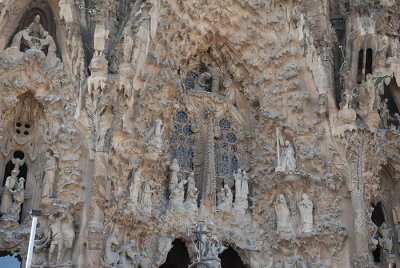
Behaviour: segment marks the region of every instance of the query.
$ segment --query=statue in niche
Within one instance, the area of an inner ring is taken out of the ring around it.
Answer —
[[[392,229],[386,225],[385,221],[379,229],[379,231],[382,237],[380,238],[379,239],[379,244],[382,248],[386,254],[392,254],[393,244],[392,238],[393,239],[392,233]]]
[[[285,148],[283,149],[281,157],[280,156],[279,166],[276,167],[276,171],[295,171],[297,166],[296,164],[295,153],[294,149],[290,142],[287,139],[284,144],[285,144]]]
[[[158,157],[161,152],[162,146],[162,136],[164,128],[163,128],[161,119],[157,118],[158,119],[155,119],[153,127],[151,128],[146,136],[145,140],[146,148],[146,155],[145,155],[147,159],[155,161]]]
[[[52,197],[53,191],[53,187],[54,185],[57,168],[57,163],[56,158],[52,155],[50,151],[45,152],[46,159],[45,168],[45,174],[43,179],[42,194],[42,198],[48,198]]]
[[[194,174],[195,173],[191,172],[188,177],[187,180],[187,194],[185,203],[185,207],[190,211],[197,211],[198,209],[197,202],[198,194],[198,190],[196,187],[194,176]]]
[[[45,47],[49,48],[48,49],[48,53],[47,55],[55,58],[56,46],[55,42],[52,36],[50,36],[48,32],[44,29],[40,22],[40,15],[36,15],[33,22],[25,29],[17,33],[14,37],[10,48],[17,49],[19,50],[22,42],[30,48],[35,49],[41,50]]]
[[[228,213],[231,212],[232,205],[233,201],[233,195],[230,187],[226,184],[222,187],[218,193],[218,203],[217,208],[219,211]]]
[[[105,241],[105,251],[104,262],[106,265],[106,267],[116,267],[119,260],[119,254],[114,250],[114,246],[118,246],[119,244],[118,239],[117,241],[118,229],[116,228],[112,230],[108,236]]]
[[[311,233],[313,228],[313,204],[306,193],[303,193],[302,198],[302,199],[298,204],[299,209],[300,211],[302,226],[302,232],[305,233]]]
[[[172,161],[172,162],[169,167],[170,173],[170,177],[169,190],[170,194],[171,194],[178,184],[178,173],[180,170],[180,168],[178,162],[176,158],[175,157]]]
[[[57,258],[56,260],[58,264],[61,260],[61,256],[63,248],[63,239],[61,224],[61,218],[59,217],[55,217],[55,215],[51,214],[50,214],[48,218],[49,222],[49,227],[51,235],[51,239],[48,258],[49,263],[52,263],[52,257],[55,250],[57,247]]]
[[[247,175],[246,171],[241,171],[241,169],[237,169],[239,170],[234,174],[235,186],[235,201],[234,206],[235,210],[241,210],[243,213],[248,207],[248,197],[249,191],[248,182],[249,178]]]
[[[183,207],[182,206],[184,201],[184,186],[185,186],[187,182],[186,180],[181,180],[172,192],[170,196],[170,200],[172,207],[179,209]]]
[[[291,215],[285,198],[283,194],[279,194],[275,202],[275,209],[277,220],[277,234],[280,236],[287,237],[291,237],[294,233],[294,232],[291,220]]]
[[[74,219],[70,211],[70,208],[65,208],[62,215],[61,220],[62,233],[63,241],[63,249],[62,253],[61,258],[64,258],[65,254],[68,250],[72,251],[73,247],[73,244],[75,237]]]
[[[390,117],[389,112],[387,105],[388,99],[384,99],[379,110],[379,114],[381,119],[381,127],[385,129],[389,128],[388,127],[388,121]]]
[[[138,268],[140,263],[141,258],[139,254],[134,250],[136,244],[135,240],[130,240],[129,242],[124,244],[120,246],[118,250],[116,250],[116,253],[119,254],[118,268]],[[128,259],[129,257],[130,261]]]
[[[9,214],[13,199],[13,194],[14,194],[17,181],[17,176],[19,173],[19,169],[14,168],[11,173],[11,175],[6,178],[6,181],[3,190],[1,205],[0,209],[2,214],[5,215]]]
[[[14,219],[18,220],[20,215],[21,207],[22,203],[23,204],[25,197],[25,191],[24,187],[25,179],[22,177],[20,177],[17,184],[16,183],[16,188],[13,194],[13,202],[11,206],[11,213]]]
[[[142,180],[143,180],[141,176],[141,170],[140,168],[133,174],[133,178],[131,180],[129,190],[130,195],[130,199],[132,203],[132,205],[136,205],[138,203],[139,195],[139,190],[141,187]]]
[[[148,215],[150,215],[152,210],[152,193],[154,192],[151,188],[151,183],[149,182],[145,182],[144,187],[144,189],[142,195],[141,207],[143,212]]]

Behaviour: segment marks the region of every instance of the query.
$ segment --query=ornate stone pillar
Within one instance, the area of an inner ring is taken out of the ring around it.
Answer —
[[[331,149],[333,153],[333,169],[336,169],[343,177],[350,192],[353,212],[353,220],[355,237],[356,255],[354,259],[354,267],[369,267],[372,261],[369,250],[369,243],[370,239],[367,224],[367,207],[379,186],[374,174],[378,174],[381,164],[384,158],[381,156],[376,137],[373,133],[363,130],[359,130],[354,132],[346,132],[344,138],[334,140]]]

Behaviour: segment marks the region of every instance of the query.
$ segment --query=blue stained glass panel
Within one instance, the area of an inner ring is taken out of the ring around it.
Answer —
[[[193,134],[192,133],[191,128],[189,125],[187,125],[183,127],[183,130],[184,134],[189,135]]]
[[[236,172],[238,168],[238,160],[235,155],[234,157],[233,155],[231,163],[231,173]]]
[[[220,124],[219,124],[221,129],[224,130],[229,130],[230,128],[230,122],[227,120],[223,118],[223,119],[220,120]]]
[[[177,120],[180,122],[184,123],[186,122],[188,118],[186,113],[181,111],[182,112],[178,112],[177,115]]]
[[[228,164],[228,156],[225,152],[222,156],[222,174],[224,175],[228,175],[229,171]]]
[[[227,136],[227,140],[230,142],[232,142],[232,143],[236,141],[236,139],[237,139],[235,134],[231,133],[230,132]]]
[[[178,161],[180,167],[183,168],[185,167],[185,160],[184,162],[185,158],[185,150],[183,145],[179,145],[181,146],[178,146],[177,151],[177,155],[176,157]]]

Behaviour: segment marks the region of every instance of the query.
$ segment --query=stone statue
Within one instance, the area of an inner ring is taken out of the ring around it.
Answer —
[[[45,166],[45,174],[43,179],[42,194],[42,198],[47,198],[52,197],[53,191],[53,187],[54,185],[57,168],[57,164],[56,159],[48,150],[45,154],[46,158],[47,158]]]
[[[227,184],[225,184],[224,187],[222,187],[218,193],[218,202],[217,209],[222,212],[231,212],[233,199],[233,195],[231,190]]]
[[[291,215],[284,196],[283,194],[279,194],[275,202],[275,209],[277,221],[277,234],[281,236],[292,236],[293,232],[294,232],[291,220]]]
[[[198,194],[198,190],[196,187],[194,176],[194,174],[195,173],[191,172],[188,177],[187,180],[187,194],[185,202],[185,207],[190,211],[197,211],[198,209],[197,202]]]
[[[151,183],[149,182],[145,182],[144,186],[144,190],[142,196],[141,207],[144,213],[149,214],[147,215],[151,214],[152,208],[152,195],[153,191],[151,188]]]
[[[94,36],[94,48],[95,52],[94,56],[103,56],[103,54],[106,44],[106,42],[108,38],[109,31],[107,30],[106,29],[104,23],[104,19],[100,19],[96,24]]]
[[[136,205],[138,203],[139,197],[139,191],[141,187],[142,179],[141,174],[141,170],[140,168],[133,174],[133,178],[131,180],[129,188],[130,198],[131,201],[133,205]]]
[[[278,171],[293,171],[295,170],[297,166],[296,164],[295,153],[293,147],[289,141],[287,139],[285,142],[285,148],[282,153],[280,161],[280,166],[275,169]]]
[[[40,15],[36,15],[33,22],[27,27],[27,31],[28,35],[35,38],[40,39],[44,38],[44,33],[45,31],[43,27],[40,22]]]
[[[158,156],[161,152],[162,146],[162,137],[163,131],[162,120],[158,118],[155,121],[153,126],[149,131],[145,139],[146,149],[146,159],[153,160],[153,161],[157,160]]]
[[[170,194],[171,194],[178,184],[178,173],[180,170],[180,168],[178,162],[176,158],[175,157],[172,161],[172,162],[169,167],[170,173],[170,179],[169,190]]]
[[[306,193],[303,193],[302,198],[302,199],[298,204],[299,209],[300,211],[302,226],[302,232],[304,233],[308,233],[312,232],[313,226],[313,204]]]
[[[236,199],[240,196],[242,192],[241,188],[242,184],[242,172],[240,168],[233,174],[233,175],[235,183],[235,199]],[[235,201],[236,203],[236,200]]]
[[[387,226],[385,221],[379,229],[380,233],[382,236],[383,237],[379,238],[379,245],[382,247],[386,254],[390,254],[392,253],[393,245],[393,240],[392,242],[393,237],[392,233],[392,229]]]
[[[70,211],[70,208],[66,208],[63,212],[61,220],[62,233],[63,241],[63,249],[61,257],[64,258],[67,251],[68,250],[72,251],[73,247],[73,244],[75,237],[74,219],[73,216]]]
[[[5,185],[4,185],[2,197],[0,210],[3,215],[5,214],[9,214],[13,198],[14,190],[15,187],[17,182],[17,175],[19,174],[19,170],[18,170],[14,168],[11,173],[11,176],[8,176],[6,179]]]
[[[117,254],[119,254],[118,268],[138,268],[140,263],[140,256],[134,249],[136,243],[134,240],[130,240],[129,242],[122,245],[116,251]],[[129,257],[131,261],[128,260]]]
[[[63,248],[63,241],[64,243],[61,227],[61,220],[58,216],[57,218],[52,214],[50,214],[48,220],[49,218],[49,226],[51,234],[51,239],[48,258],[49,259],[49,263],[51,263],[53,254],[55,249],[57,248],[57,264],[61,260],[61,256]]]
[[[16,186],[16,188],[13,194],[13,201],[14,201],[11,207],[11,212],[13,216],[15,219],[19,219],[19,215],[21,210],[21,205],[23,204],[25,196],[25,191],[24,187],[25,179],[22,177],[20,177]]]
[[[171,205],[176,208],[181,208],[183,204],[184,198],[184,185],[186,185],[187,181],[185,180],[181,180],[172,192],[170,198]]]
[[[114,246],[118,246],[119,244],[118,239],[117,241],[118,229],[116,228],[111,231],[111,232],[108,236],[105,241],[105,251],[104,262],[107,266],[116,267],[117,264],[119,260],[119,255],[118,253],[114,251]]]
[[[388,99],[384,99],[379,110],[379,114],[381,119],[381,127],[385,129],[389,128],[388,127],[388,122],[390,115],[389,116],[389,111],[387,105]]]

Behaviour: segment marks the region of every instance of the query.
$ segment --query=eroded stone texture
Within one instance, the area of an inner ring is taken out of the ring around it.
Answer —
[[[196,268],[200,262],[212,267],[231,267],[223,252],[235,252],[245,266],[254,268],[291,267],[393,267],[400,264],[400,187],[399,183],[400,159],[400,115],[399,2],[392,0],[369,1],[297,0],[207,0],[106,0],[64,0],[22,1],[0,0],[0,187],[0,252],[19,253],[25,266],[31,220],[29,213],[34,208],[42,211],[36,237],[32,267],[128,267],[157,268],[173,258],[167,256],[181,244],[188,252],[180,255]]]

